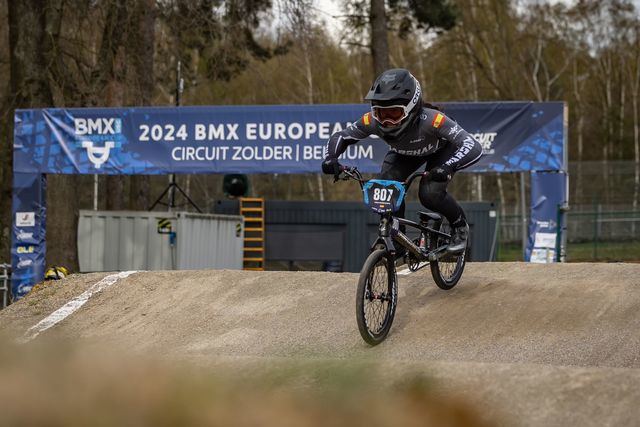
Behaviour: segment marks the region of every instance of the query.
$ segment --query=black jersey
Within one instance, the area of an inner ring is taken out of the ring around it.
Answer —
[[[482,154],[481,145],[476,139],[453,120],[438,110],[424,107],[414,122],[399,139],[385,140],[384,134],[380,132],[370,113],[366,113],[360,119],[343,130],[335,133],[329,139],[325,152],[325,159],[336,159],[346,150],[348,146],[372,135],[376,135],[389,145],[391,151],[404,155],[422,157],[432,154],[440,150],[447,144],[453,144],[456,148],[451,157],[444,162],[456,170],[461,169],[477,161]]]

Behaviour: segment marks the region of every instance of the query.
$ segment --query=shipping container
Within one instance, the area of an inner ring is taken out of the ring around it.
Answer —
[[[242,269],[244,219],[238,215],[198,214],[185,212],[96,211],[81,210],[78,226],[78,248],[80,272],[104,271],[145,270],[206,269],[211,268]]]

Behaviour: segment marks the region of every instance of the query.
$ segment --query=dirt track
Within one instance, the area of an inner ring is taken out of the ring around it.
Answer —
[[[375,348],[367,347],[358,335],[354,314],[355,274],[270,272],[213,271],[136,273],[91,298],[86,305],[42,336],[109,342],[146,353],[156,353],[226,368],[260,366],[264,364],[342,359],[374,362],[383,376],[425,371],[439,382],[445,392],[454,391],[492,411],[503,414],[510,423],[528,425],[637,425],[640,417],[640,264],[570,264],[547,266],[512,263],[470,264],[459,286],[448,292],[436,289],[427,270],[400,277],[400,301],[392,331],[386,342]],[[0,313],[0,331],[19,335],[105,275],[79,275],[34,293]]]

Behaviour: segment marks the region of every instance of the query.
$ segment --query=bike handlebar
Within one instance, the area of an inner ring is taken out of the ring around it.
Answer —
[[[353,179],[359,182],[361,187],[362,187],[365,181],[362,177],[361,173],[358,171],[357,167],[352,167],[340,165],[340,172],[345,174],[346,176],[343,180]],[[419,177],[428,177],[429,173],[428,171],[417,171],[410,175],[402,184],[408,189],[414,180]]]

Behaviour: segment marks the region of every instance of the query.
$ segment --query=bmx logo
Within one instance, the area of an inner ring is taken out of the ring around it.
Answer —
[[[17,265],[17,268],[25,268],[29,267],[33,265],[33,261],[32,259],[24,258],[19,258],[19,261]]]
[[[86,149],[87,151],[88,158],[95,167],[96,169],[100,169],[103,164],[108,160],[111,150],[116,144],[112,141],[105,141],[104,146],[100,147],[99,146],[95,146],[93,141],[86,141],[82,141],[82,147]]]
[[[85,135],[113,135],[121,133],[122,126],[120,118],[75,118],[74,121],[75,134],[80,136]]]

